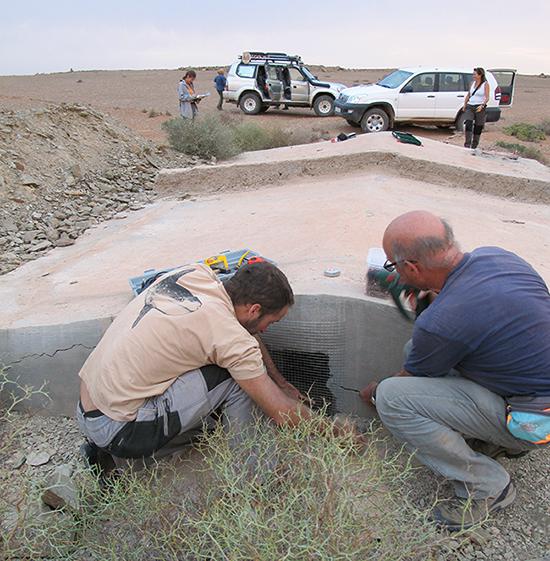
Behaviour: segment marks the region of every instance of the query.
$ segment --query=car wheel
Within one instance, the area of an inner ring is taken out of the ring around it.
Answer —
[[[346,122],[351,126],[356,128],[360,128],[361,125],[353,121],[346,119]]]
[[[331,96],[327,95],[321,95],[316,98],[314,103],[313,108],[317,116],[324,117],[333,115],[334,111],[334,100]]]
[[[242,111],[246,114],[254,115],[260,113],[262,106],[260,97],[255,93],[247,93],[242,96],[240,103],[240,107]]]
[[[365,113],[361,121],[361,127],[364,133],[382,132],[389,129],[390,122],[388,114],[383,109],[377,108],[372,108]]]
[[[262,105],[260,109],[260,113],[264,113],[268,110],[270,106],[268,105]]]
[[[458,132],[463,132],[464,128],[464,122],[465,120],[463,111],[461,111],[457,117],[455,123],[455,127]]]

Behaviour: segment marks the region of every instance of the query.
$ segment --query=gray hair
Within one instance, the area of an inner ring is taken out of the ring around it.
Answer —
[[[446,220],[440,219],[444,227],[444,232],[443,236],[434,236],[418,237],[408,242],[396,240],[392,244],[392,250],[394,261],[414,260],[418,261],[427,266],[434,267],[444,267],[448,265],[449,261],[452,257],[442,253],[452,248],[459,248],[454,236],[453,230]]]

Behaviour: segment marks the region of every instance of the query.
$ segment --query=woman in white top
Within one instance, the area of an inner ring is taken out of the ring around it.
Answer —
[[[486,80],[484,68],[476,67],[473,72],[473,81],[465,98],[464,105],[464,111],[465,147],[474,149],[478,146],[481,133],[485,124],[486,116],[486,107],[489,100],[490,92],[489,82]]]

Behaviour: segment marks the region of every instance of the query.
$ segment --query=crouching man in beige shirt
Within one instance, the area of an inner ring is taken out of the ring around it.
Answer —
[[[302,394],[278,372],[257,335],[284,317],[294,302],[293,292],[285,275],[274,265],[264,262],[245,266],[223,284],[207,265],[193,264],[168,272],[127,305],[110,326],[80,371],[81,386],[77,417],[81,430],[88,440],[86,450],[92,464],[99,454],[109,454],[116,459],[158,457],[187,435],[196,434],[214,413],[220,413],[227,426],[246,426],[252,422],[258,409],[277,424],[297,424],[301,418],[310,417],[310,410],[301,403]]]

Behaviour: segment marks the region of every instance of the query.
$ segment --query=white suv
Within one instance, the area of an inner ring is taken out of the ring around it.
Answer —
[[[236,103],[245,114],[256,114],[267,111],[271,106],[302,107],[312,107],[317,115],[322,117],[332,115],[334,111],[334,101],[346,86],[342,84],[320,81],[302,62],[300,56],[292,56],[282,53],[246,52],[240,57],[240,61],[233,64],[228,72],[226,89],[223,93],[224,101],[231,103]]]
[[[417,67],[400,69],[391,73],[375,84],[356,86],[343,90],[335,103],[335,114],[344,118],[351,126],[360,126],[364,132],[376,132],[388,130],[398,123],[434,124],[444,128],[453,125],[460,131],[463,127],[463,110],[464,99],[472,80],[472,69],[454,68]],[[487,108],[487,122],[494,122],[500,120],[500,106],[512,106],[515,75],[516,70],[504,69],[494,69],[485,72],[490,86],[490,96]]]

